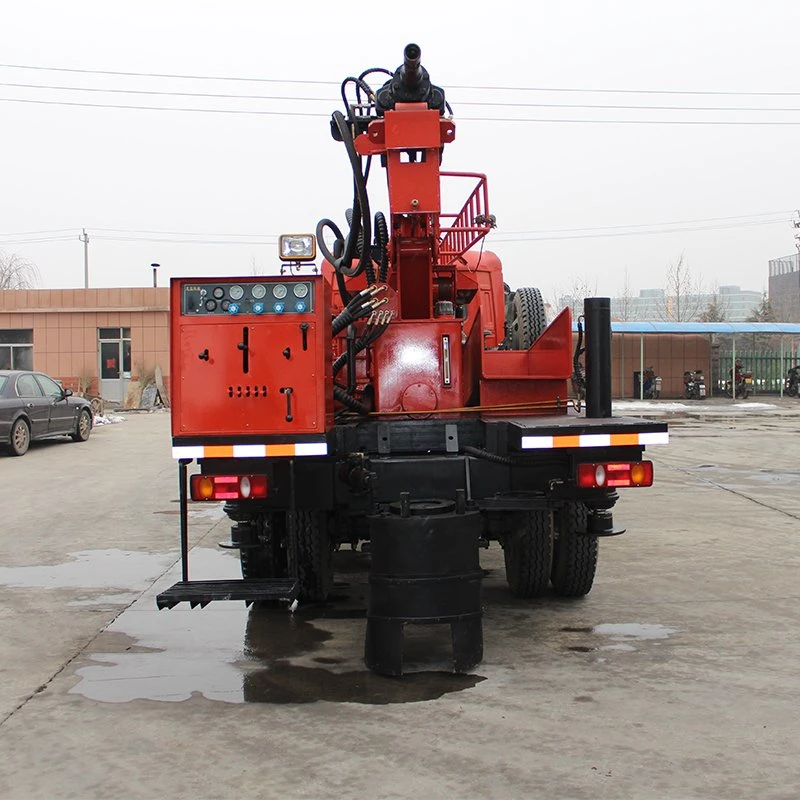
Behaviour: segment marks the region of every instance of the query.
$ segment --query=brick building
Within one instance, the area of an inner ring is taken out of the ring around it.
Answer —
[[[168,288],[96,288],[89,289],[0,290],[0,369],[16,368],[42,371],[61,381],[66,388],[101,396],[107,401],[123,402],[129,382],[152,374],[157,366],[161,368],[167,388],[169,384]]]

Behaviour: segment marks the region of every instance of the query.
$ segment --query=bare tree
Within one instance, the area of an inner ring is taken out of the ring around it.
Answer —
[[[704,299],[701,280],[693,275],[682,253],[677,262],[670,264],[667,270],[665,290],[665,303],[661,311],[661,315],[664,320],[678,322],[691,321],[699,317],[704,305]]]
[[[704,310],[699,315],[699,320],[705,322],[724,322],[729,309],[727,302],[720,297],[718,286],[715,285],[707,299],[707,303]]]
[[[8,254],[0,251],[0,290],[33,288],[39,282],[39,275],[37,267],[31,262],[14,253]]]
[[[633,293],[631,287],[628,267],[626,266],[624,270],[624,279],[622,293],[619,298],[616,310],[616,315],[620,321],[630,321],[633,315]]]
[[[583,300],[587,297],[594,297],[597,293],[597,286],[596,282],[592,283],[586,276],[581,277],[573,274],[571,281],[571,285],[566,289],[557,288],[555,291],[556,300],[553,307],[559,311],[566,307],[570,308],[574,319],[583,314]]]

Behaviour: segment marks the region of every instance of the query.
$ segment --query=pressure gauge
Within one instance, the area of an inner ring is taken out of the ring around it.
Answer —
[[[265,297],[266,293],[266,287],[261,284],[256,284],[252,286],[251,291],[253,298],[257,299],[261,299]]]
[[[213,297],[218,300],[222,299],[224,296],[224,289],[221,287],[215,287],[213,291]]]
[[[276,299],[282,299],[286,297],[287,293],[287,287],[283,284],[277,284],[273,286],[273,294]]]
[[[294,285],[293,290],[295,297],[299,298],[303,298],[308,295],[309,289],[308,284],[304,283],[299,283]]]
[[[209,299],[205,301],[205,308],[208,312],[212,312],[216,310],[217,306],[217,302],[213,299]]]
[[[229,292],[230,298],[233,300],[238,301],[242,299],[244,295],[244,289],[239,285],[234,285],[230,287]]]

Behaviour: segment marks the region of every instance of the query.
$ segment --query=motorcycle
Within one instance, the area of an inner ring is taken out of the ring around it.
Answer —
[[[800,365],[795,365],[788,370],[785,382],[785,391],[788,396],[797,397],[800,390]]]
[[[732,391],[732,387],[735,383],[735,397],[746,399],[751,395],[753,384],[753,377],[752,372],[747,372],[743,370],[741,362],[737,360],[735,363],[735,379],[731,380],[732,374],[732,370],[728,369],[729,378],[726,384],[726,393],[728,397],[733,397]]]
[[[654,368],[651,366],[645,369],[644,374],[644,379],[642,389],[642,395],[644,399],[657,399],[661,392],[662,378],[656,375]]]
[[[706,397],[706,388],[704,376],[702,371],[697,370],[684,372],[683,378],[685,387],[685,395],[687,399],[695,399],[699,400]]]

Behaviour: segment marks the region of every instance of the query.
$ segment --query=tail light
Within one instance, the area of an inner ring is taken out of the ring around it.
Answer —
[[[268,494],[267,476],[263,475],[192,475],[190,479],[190,492],[192,500],[206,501],[211,500],[240,500],[265,498]]]
[[[651,486],[653,482],[653,464],[649,461],[635,462],[585,463],[578,464],[577,475],[577,483],[580,488],[609,488]]]

